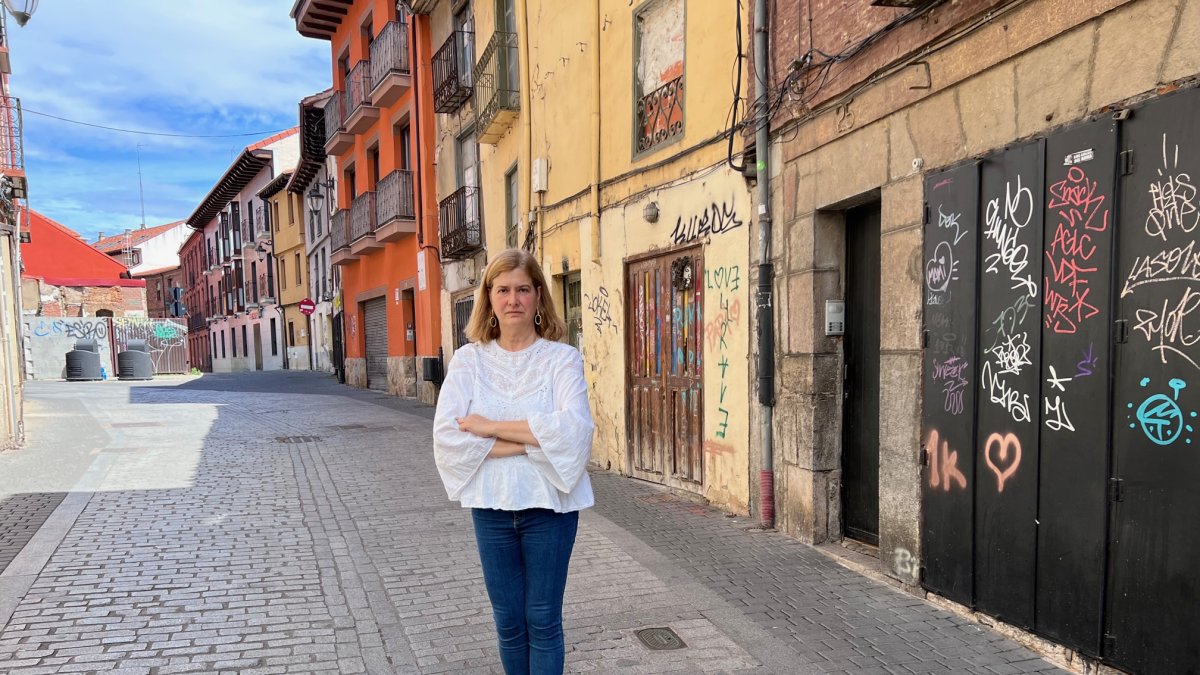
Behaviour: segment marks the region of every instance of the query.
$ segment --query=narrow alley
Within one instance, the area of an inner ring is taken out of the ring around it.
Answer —
[[[0,671],[14,675],[78,672],[153,673],[499,673],[498,657],[468,514],[445,498],[429,450],[432,409],[412,401],[342,386],[317,373],[284,372],[157,379],[154,383],[28,383],[25,448],[0,455]],[[567,672],[652,673],[1012,673],[1061,671],[1005,637],[851,570],[825,553],[777,533],[752,531],[750,519],[733,518],[643,482],[595,469],[596,508],[584,512],[566,596]],[[644,628],[670,628],[685,646],[672,650],[650,650],[635,634]]]

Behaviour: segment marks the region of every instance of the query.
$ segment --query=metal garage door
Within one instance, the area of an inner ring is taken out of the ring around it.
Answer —
[[[373,389],[387,390],[387,368],[388,344],[386,310],[386,298],[378,298],[364,303],[364,334],[366,349],[368,386]]]

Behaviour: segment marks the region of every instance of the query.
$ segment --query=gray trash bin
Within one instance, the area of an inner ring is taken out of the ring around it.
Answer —
[[[136,339],[128,341],[126,350],[117,355],[117,367],[119,380],[152,380],[154,373],[154,366],[145,340]]]
[[[97,341],[93,339],[78,339],[75,345],[75,349],[66,354],[66,380],[71,381],[89,381],[102,379],[100,355]]]

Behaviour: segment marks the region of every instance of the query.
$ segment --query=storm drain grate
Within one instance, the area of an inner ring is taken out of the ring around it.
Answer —
[[[302,435],[298,436],[284,436],[276,437],[276,442],[291,444],[322,441],[321,437],[312,435]]]
[[[687,646],[679,636],[670,628],[660,627],[655,628],[648,628],[639,630],[635,633],[641,642],[651,650],[673,650],[685,648]]]

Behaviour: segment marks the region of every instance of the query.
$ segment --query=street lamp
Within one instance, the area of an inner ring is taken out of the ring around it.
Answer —
[[[323,183],[320,181],[314,181],[312,188],[307,194],[307,203],[311,214],[314,221],[318,218],[325,196],[320,188],[324,187],[326,192],[331,194],[335,186],[335,182],[330,178]]]
[[[24,27],[36,9],[39,0],[3,0],[3,5],[13,17],[19,27]]]

